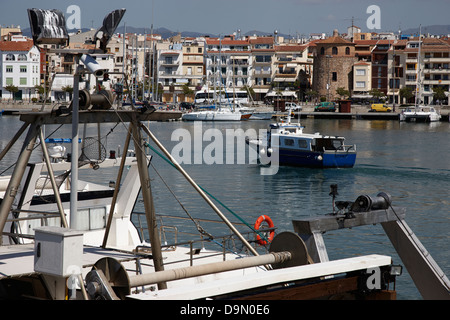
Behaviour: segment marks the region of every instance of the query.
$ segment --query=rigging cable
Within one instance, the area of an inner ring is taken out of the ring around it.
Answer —
[[[267,237],[264,234],[257,230],[232,210],[218,199],[202,187],[202,186],[198,185],[199,188],[216,201],[234,216],[238,219],[244,224],[248,227],[254,232],[261,236],[261,237],[267,241]],[[148,143],[146,141],[144,146],[148,147],[169,164],[176,169],[175,165],[168,159]]]

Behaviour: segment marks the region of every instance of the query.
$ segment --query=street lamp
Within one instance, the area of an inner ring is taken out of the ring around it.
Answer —
[[[51,10],[47,10],[32,8],[34,9],[28,9],[28,13],[30,24],[33,41],[36,46],[43,44],[68,45],[69,41],[69,37],[66,28],[66,23],[65,18],[62,12],[55,9]]]
[[[80,60],[86,67],[88,72],[97,77],[103,76],[105,72],[89,54],[100,52],[98,50],[74,49],[65,49],[52,49],[48,51],[51,52],[73,55],[75,65],[72,106],[72,151],[71,172],[70,215],[70,227],[76,229],[78,224],[77,217],[78,205],[77,207],[78,189],[78,161],[79,156],[78,147],[79,103],[79,76],[81,72],[79,65]],[[33,9],[28,9],[30,25],[34,44],[38,47],[43,44],[68,46],[69,42],[69,37],[66,28],[66,22],[63,13],[58,10]],[[100,42],[99,47],[102,52],[106,52],[106,47],[122,18],[126,9],[119,9],[111,12],[104,18],[102,27],[95,33],[94,40],[96,45],[98,39]]]
[[[333,57],[332,55],[326,55],[327,63],[327,78],[328,76],[327,85],[327,101],[330,101],[330,96],[329,92],[331,84],[330,83],[330,74],[329,63],[329,59]]]

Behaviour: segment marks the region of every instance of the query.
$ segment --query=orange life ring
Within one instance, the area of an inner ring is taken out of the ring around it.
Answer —
[[[256,221],[254,226],[255,230],[259,230],[260,227],[262,222],[264,221],[268,224],[269,228],[274,228],[274,224],[272,220],[269,216],[265,215],[261,215]],[[256,241],[257,243],[261,245],[265,245],[273,240],[275,233],[274,229],[273,231],[272,229],[269,234],[268,241],[261,239],[262,238],[258,235],[257,234]]]

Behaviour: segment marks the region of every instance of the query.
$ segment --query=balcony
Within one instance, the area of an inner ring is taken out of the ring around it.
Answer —
[[[433,68],[429,69],[424,69],[424,73],[439,74],[446,74],[450,73],[450,69],[438,68]]]
[[[423,83],[425,85],[450,85],[450,80],[440,80],[432,79],[434,80],[428,79],[426,80],[424,80]]]
[[[424,63],[430,63],[437,62],[435,63],[441,62],[448,63],[450,62],[450,58],[448,57],[439,57],[437,58],[425,57],[423,60]]]
[[[179,62],[177,61],[164,60],[159,62],[159,65],[165,67],[177,67],[179,66]]]
[[[256,77],[267,77],[272,75],[272,73],[269,69],[269,71],[254,71],[253,75]]]

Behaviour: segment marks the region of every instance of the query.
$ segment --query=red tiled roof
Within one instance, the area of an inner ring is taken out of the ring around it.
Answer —
[[[338,36],[333,36],[328,38],[317,42],[317,44],[341,44],[352,45],[353,43]]]
[[[286,52],[296,52],[303,51],[305,50],[307,46],[305,45],[282,45],[278,46],[275,46],[275,50],[277,51]]]
[[[273,44],[274,40],[274,38],[272,37],[259,37],[255,39],[249,39],[249,42],[252,44]]]
[[[29,40],[25,41],[0,41],[0,51],[26,51],[28,52],[34,45],[33,41],[32,40]]]
[[[247,45],[250,43],[246,40],[230,40],[224,39],[220,41],[219,39],[207,39],[206,42],[209,45],[221,45],[219,44],[226,45]]]

